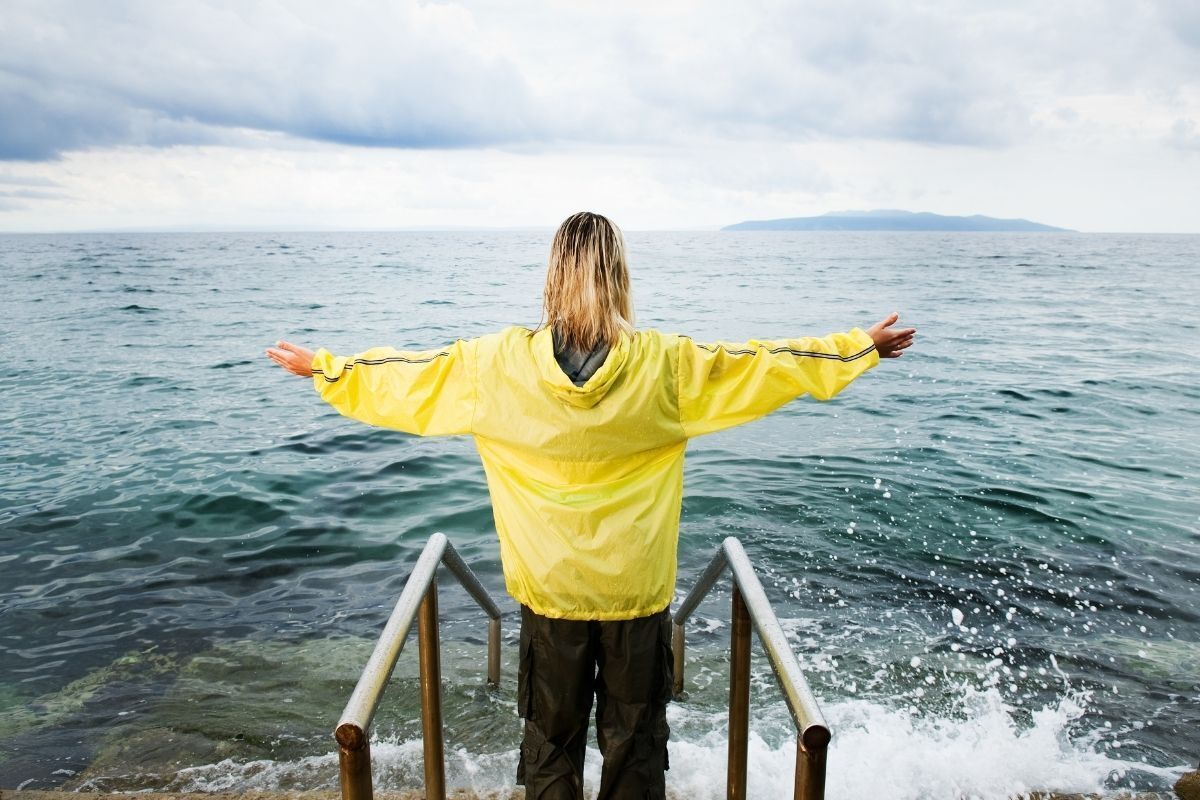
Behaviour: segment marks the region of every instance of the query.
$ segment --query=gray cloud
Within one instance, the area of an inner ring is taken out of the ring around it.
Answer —
[[[693,44],[683,58],[660,59],[643,71],[647,78],[639,89],[654,106],[681,102],[697,117],[711,123],[763,129],[791,136],[828,135],[947,144],[991,145],[1006,142],[1027,125],[1028,112],[1010,77],[998,73],[996,64],[973,53],[973,37],[948,15],[910,10],[899,11],[882,2],[869,7],[821,1],[804,6],[774,6],[765,14],[727,19],[720,25],[696,24],[687,32]],[[635,49],[651,63],[654,42],[645,40]]]
[[[559,4],[534,7],[487,0],[466,7],[444,4],[206,2],[184,6],[137,0],[101,4],[8,0],[0,30],[0,160],[46,160],[73,150],[117,145],[252,144],[251,130],[358,146],[418,148],[497,146],[530,149],[565,143],[671,143],[699,135],[732,141],[752,139],[800,140],[821,136],[983,147],[1002,146],[1036,134],[1031,118],[1040,103],[1053,112],[1061,94],[1149,90],[1167,96],[1196,74],[1200,19],[1193,0],[1163,0],[1145,7],[1107,0],[1076,6],[1035,3],[914,5],[888,2],[725,3],[597,8]]]
[[[64,151],[109,145],[136,145],[205,144],[221,140],[220,131],[187,119],[174,119],[162,112],[132,106],[126,98],[103,87],[54,83],[40,78],[0,73],[0,159],[37,161],[54,158]]]
[[[1194,48],[1200,49],[1200,5],[1193,0],[1160,0],[1159,7],[1168,26],[1181,41]]]
[[[60,193],[34,189],[20,189],[16,190],[0,190],[0,198],[21,199],[58,199],[64,196]]]
[[[485,44],[463,10],[448,6],[312,4],[289,14],[275,6],[233,3],[190,6],[185,16],[178,6],[149,2],[114,4],[14,3],[5,8],[6,24],[0,31],[0,158],[35,160],[52,158],[67,150],[116,144],[161,145],[221,141],[223,128],[247,128],[281,132],[304,138],[359,145],[407,147],[464,146],[528,138],[524,117],[529,107],[522,78],[503,58],[486,55]]]
[[[25,176],[13,174],[0,174],[0,185],[17,186],[56,188],[62,186],[58,182],[42,176]]]
[[[1200,129],[1195,121],[1189,118],[1180,118],[1175,121],[1170,132],[1166,138],[1167,144],[1179,150],[1200,152]]]
[[[68,195],[61,192],[39,188],[23,188],[7,189],[0,188],[0,212],[30,209],[32,205],[29,201],[56,200],[70,199]],[[4,184],[4,179],[0,176],[0,185]]]
[[[710,148],[677,155],[665,153],[651,160],[655,173],[669,185],[686,187],[703,192],[718,190],[754,192],[802,192],[812,194],[822,194],[833,189],[833,183],[828,173],[817,164],[798,153],[773,151],[769,152],[753,149],[721,153]]]

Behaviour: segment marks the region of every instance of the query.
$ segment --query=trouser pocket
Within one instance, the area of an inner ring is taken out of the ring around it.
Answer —
[[[668,703],[674,699],[674,652],[672,646],[672,623],[669,613],[665,613],[660,626],[659,637],[659,647],[660,659],[658,667],[658,673],[661,681],[659,689],[659,700],[664,707]]]
[[[531,718],[534,673],[533,658],[533,635],[532,626],[523,618],[520,633],[517,696],[517,704],[519,716],[525,719]],[[522,608],[523,616],[527,610]]]

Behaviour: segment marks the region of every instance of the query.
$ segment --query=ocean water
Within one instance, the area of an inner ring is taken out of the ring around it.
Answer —
[[[880,365],[828,404],[802,398],[766,419],[690,443],[681,534],[679,597],[727,535],[741,538],[833,728],[828,797],[1004,797],[1020,791],[1163,791],[1200,756],[1200,334],[1200,237],[1059,234],[628,233],[638,323],[713,341],[823,334],[869,324],[893,309],[921,330],[909,355]],[[498,692],[483,687],[485,620],[451,580],[441,582],[448,781],[482,791],[511,787],[520,732],[514,696],[516,605],[505,596],[483,473],[469,439],[420,439],[351,422],[320,403],[307,381],[285,375],[262,355],[278,337],[346,353],[381,344],[425,349],[513,324],[536,325],[549,232],[0,236],[0,354],[7,378],[0,425],[0,787],[114,789],[330,788],[337,784],[332,728],[417,555],[431,532],[446,532],[505,609],[504,679]],[[729,625],[727,578],[689,625],[687,700],[672,705],[669,787],[679,798],[723,797]],[[409,643],[373,727],[377,786],[412,789],[422,782],[415,644]],[[752,690],[751,797],[790,796],[794,751],[788,714],[756,642]],[[594,787],[600,763],[593,748],[587,774]]]

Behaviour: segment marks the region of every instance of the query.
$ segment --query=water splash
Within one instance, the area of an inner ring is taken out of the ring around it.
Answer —
[[[1176,779],[1187,767],[1158,768],[1103,752],[1095,738],[1072,736],[1073,727],[1087,711],[1087,697],[1073,693],[1033,713],[1031,725],[1021,726],[999,690],[965,690],[956,714],[928,716],[862,699],[831,704],[825,711],[835,734],[828,761],[827,797],[831,799],[869,797],[914,800],[932,797],[1003,800],[1035,790],[1110,795],[1146,786],[1147,776],[1164,785]],[[718,800],[725,796],[726,734],[721,716],[677,704],[671,706],[671,726],[690,730],[690,735],[670,741],[668,787],[672,796],[692,800]],[[182,770],[167,785],[171,790],[193,792],[333,788],[336,783],[337,758],[333,753],[286,761],[221,762]],[[753,730],[749,740],[748,795],[754,797],[784,797],[792,793],[796,747],[791,738],[779,738],[774,730]],[[476,755],[454,747],[447,751],[447,784],[483,795],[505,792],[513,786],[516,750]],[[419,739],[373,740],[372,751],[377,787],[394,790],[419,788],[422,780],[422,747]],[[601,753],[592,746],[587,753],[584,784],[594,793],[599,783]]]

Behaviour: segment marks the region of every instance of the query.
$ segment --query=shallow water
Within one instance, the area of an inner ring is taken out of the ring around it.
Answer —
[[[638,323],[714,340],[816,334],[867,324],[895,308],[920,329],[917,348],[897,362],[884,363],[828,405],[802,399],[755,423],[690,444],[680,550],[682,592],[724,536],[737,535],[753,558],[834,729],[829,797],[1007,796],[1028,787],[1067,790],[1163,789],[1196,758],[1200,723],[1200,503],[1197,495],[1200,237],[1090,235],[630,233]],[[433,531],[445,531],[495,594],[504,596],[483,473],[469,439],[422,440],[345,421],[261,355],[280,336],[345,353],[378,344],[426,348],[512,324],[536,324],[548,233],[0,236],[2,355],[11,379],[0,415],[0,786],[147,788],[329,787],[337,779],[329,732],[421,546]],[[505,683],[496,694],[482,689],[484,624],[460,589],[442,591],[450,783],[483,789],[510,786],[520,728],[513,700],[515,613],[506,617]],[[672,707],[671,786],[684,797],[720,797],[723,782],[728,585],[701,609],[689,633],[689,699]],[[376,726],[377,782],[400,789],[421,783],[415,652],[405,652]],[[790,783],[793,753],[788,718],[766,663],[756,655],[750,795],[779,796]]]

